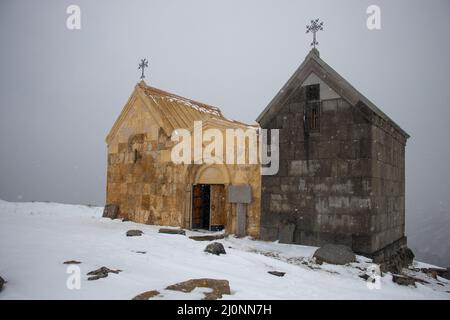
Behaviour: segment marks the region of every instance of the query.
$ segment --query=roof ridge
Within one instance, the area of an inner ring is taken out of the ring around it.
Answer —
[[[224,118],[224,117],[220,108],[204,103],[191,99],[163,90],[158,88],[147,85],[143,80],[141,81],[140,81],[138,85],[147,93],[149,91],[154,94],[161,96],[169,97],[172,98],[182,100],[193,105],[196,105],[203,108],[208,109],[217,113],[216,116],[218,116]]]

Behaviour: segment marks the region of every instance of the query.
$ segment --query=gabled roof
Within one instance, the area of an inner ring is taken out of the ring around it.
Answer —
[[[344,99],[348,101],[351,105],[356,106],[362,103],[370,109],[375,114],[388,122],[403,135],[407,138],[410,136],[398,125],[374,104],[356,89],[346,80],[341,76],[330,66],[321,59],[317,49],[312,49],[303,62],[287,82],[258,117],[256,121],[263,126],[275,115],[276,115],[283,104],[282,102],[289,97],[292,92],[300,86],[311,73],[314,73]]]
[[[137,98],[141,99],[154,119],[169,137],[175,129],[181,128],[192,129],[195,121],[202,121],[210,126],[215,123],[219,128],[254,127],[240,122],[228,119],[224,116],[219,108],[212,106],[186,98],[149,86],[142,80],[135,87],[133,92],[118,118],[114,124],[107,137],[105,142],[109,143],[112,138],[120,127],[126,116],[132,107],[134,102]]]

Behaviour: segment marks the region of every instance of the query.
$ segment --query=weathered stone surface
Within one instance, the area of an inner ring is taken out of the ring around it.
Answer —
[[[76,260],[70,260],[63,262],[63,264],[81,264],[81,262]]]
[[[95,270],[88,273],[86,274],[89,276],[87,280],[98,280],[98,279],[107,277],[109,273],[119,274],[118,273],[122,271],[120,270],[113,270],[103,266],[103,267],[100,268]]]
[[[154,297],[159,295],[160,293],[159,291],[155,290],[150,290],[152,291],[147,291],[140,294],[134,297],[132,300],[148,300]]]
[[[295,228],[296,227],[294,223],[288,223],[280,226],[279,233],[279,242],[282,243],[292,243],[293,241],[294,234]]]
[[[357,253],[370,255],[377,252],[404,237],[405,220],[404,157],[407,136],[392,122],[379,115],[374,114],[370,107],[361,102],[350,102],[342,97],[338,90],[331,100],[327,87],[332,77],[327,77],[325,82],[306,80],[300,75],[288,84],[288,88],[277,96],[277,102],[258,120],[263,129],[280,129],[279,172],[275,175],[262,178],[261,213],[261,236],[264,240],[296,243],[318,246],[328,243],[348,245]],[[308,85],[319,85],[319,128],[311,131],[308,125],[308,116],[312,105],[317,106],[317,100],[308,101],[308,95],[303,94]],[[339,88],[341,83],[333,83]],[[294,224],[293,228],[287,222]],[[304,73],[309,74],[311,69]],[[304,119],[306,114],[306,126]]]
[[[251,187],[252,200],[247,206],[247,214],[246,235],[259,238],[261,177],[260,164],[230,165],[226,164],[220,165],[181,165],[171,161],[172,147],[176,144],[171,139],[175,117],[181,117],[174,123],[183,124],[185,129],[191,129],[195,120],[205,120],[216,112],[225,125],[219,128],[225,138],[225,130],[229,128],[244,128],[241,124],[223,118],[218,109],[147,86],[144,82],[139,82],[135,87],[129,100],[107,138],[108,155],[106,203],[119,205],[118,217],[140,223],[185,228],[190,228],[192,219],[192,196],[193,184],[209,184],[213,186],[223,185],[225,192],[217,199],[218,205],[214,206],[218,212],[212,212],[210,224],[224,227],[226,234],[235,234],[235,217],[233,205],[227,201],[228,187],[234,185],[247,185]],[[168,100],[171,106],[172,115],[166,113]],[[155,122],[154,114],[163,115]],[[213,199],[216,192],[212,191]]]
[[[342,265],[356,261],[356,256],[348,246],[340,245],[327,244],[317,249],[313,256],[318,264],[320,264],[324,262],[332,264]]]
[[[218,255],[222,254],[226,254],[226,252],[223,245],[222,244],[218,242],[213,242],[215,243],[208,244],[205,249],[204,251],[213,254]]]
[[[380,266],[382,271],[384,272],[401,273],[403,268],[405,268],[412,264],[414,258],[414,254],[410,248],[403,247],[385,257],[383,261],[380,262]]]
[[[275,276],[282,277],[285,275],[285,272],[273,271],[268,271],[268,273]]]
[[[117,205],[109,204],[108,204],[104,207],[103,216],[103,217],[112,219],[116,219],[118,214],[119,208]]]
[[[196,241],[211,241],[223,239],[227,236],[224,234],[220,234],[218,235],[214,235],[196,236],[190,236],[189,238]]]
[[[445,269],[437,268],[422,268],[421,271],[428,274],[434,278],[435,279],[437,279],[437,276],[450,280],[450,268]]]
[[[219,280],[213,279],[203,278],[201,279],[193,279],[166,287],[166,290],[171,290],[184,292],[186,293],[191,291],[198,287],[203,288],[209,288],[213,290],[211,292],[205,293],[205,297],[201,300],[214,300],[222,298],[223,295],[230,295],[230,288],[228,280]]]
[[[252,200],[251,187],[250,185],[233,185],[229,187],[228,194],[228,201],[232,203],[243,203],[247,204],[251,203]]]
[[[0,278],[0,293],[3,289],[3,287],[6,282],[1,276]]]
[[[393,282],[394,282],[400,285],[407,286],[414,286],[415,288],[415,279],[411,277],[403,275],[393,274],[393,279],[392,277]]]
[[[143,233],[143,231],[139,230],[128,230],[126,234],[127,237],[141,236]]]
[[[186,234],[185,230],[181,229],[162,228],[161,228],[159,229],[159,233],[171,234],[176,235],[184,235]]]

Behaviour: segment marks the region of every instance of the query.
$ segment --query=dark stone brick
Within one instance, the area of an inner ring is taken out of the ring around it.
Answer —
[[[276,176],[262,178],[261,221],[261,237],[265,239],[319,246],[328,243],[336,243],[350,246],[359,253],[371,253],[381,249],[404,234],[404,138],[398,136],[385,121],[381,121],[364,105],[353,106],[343,99],[322,101],[321,109],[320,132],[315,132],[305,135],[303,125],[303,111],[306,105],[303,89],[290,92],[278,114],[267,124],[265,128],[283,128],[280,132],[280,169]]]

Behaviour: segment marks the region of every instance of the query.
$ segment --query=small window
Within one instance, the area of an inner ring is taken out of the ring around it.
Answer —
[[[318,103],[312,103],[310,109],[310,115],[311,113],[310,120],[310,128],[312,131],[316,131],[319,130],[320,126],[320,104]]]
[[[320,131],[320,108],[321,104],[320,101],[316,101],[312,102],[307,103],[305,112],[304,117],[304,127],[306,132],[316,132]]]
[[[134,149],[134,163],[136,163],[141,157],[138,150],[136,149]]]
[[[306,100],[309,101],[316,101],[320,100],[320,84],[313,84],[315,85],[310,85],[306,86]]]

